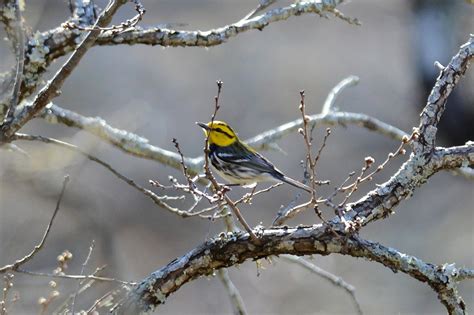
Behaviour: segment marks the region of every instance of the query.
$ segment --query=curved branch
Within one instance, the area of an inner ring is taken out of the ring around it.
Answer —
[[[343,126],[350,125],[356,125],[381,134],[395,140],[400,140],[408,134],[397,128],[368,115],[358,113],[346,112],[330,112],[326,114],[320,114],[309,116],[308,127],[313,128],[313,126],[328,126],[339,125]],[[247,140],[246,142],[256,148],[266,148],[267,145],[276,141],[288,134],[296,131],[303,126],[303,119],[297,119],[270,130]]]
[[[238,22],[216,29],[208,31],[180,31],[153,27],[148,29],[134,28],[124,32],[107,31],[102,33],[94,44],[96,45],[141,44],[171,46],[200,46],[204,47],[222,44],[228,39],[246,31],[253,29],[261,30],[269,24],[303,14],[310,13],[321,15],[327,11],[337,17],[350,23],[355,22],[346,18],[334,9],[344,0],[328,0],[312,1],[298,2],[289,6],[275,9],[250,19],[244,19]],[[21,99],[31,95],[38,85],[42,76],[53,61],[74,50],[77,44],[83,36],[83,32],[76,29],[70,30],[60,26],[45,32],[37,32],[31,37],[26,50],[24,76],[21,94]],[[86,27],[92,25],[95,20],[94,6],[88,2],[76,0],[73,6],[75,9],[71,19],[66,22]],[[5,113],[8,100],[0,98],[0,113]],[[13,74],[5,78],[7,83],[12,81]]]
[[[185,255],[176,259],[161,269],[156,271],[146,278],[133,290],[129,294],[127,300],[118,311],[122,313],[136,313],[140,311],[151,311],[164,302],[167,297],[188,282],[199,277],[212,274],[216,270],[240,264],[248,260],[254,260],[276,255],[286,254],[297,255],[308,255],[315,254],[326,255],[335,253],[363,258],[380,263],[391,269],[405,273],[422,282],[426,282],[438,293],[438,297],[452,314],[463,313],[465,309],[464,303],[452,286],[452,276],[437,266],[424,262],[417,258],[400,252],[396,250],[371,241],[358,239],[357,237],[346,236],[334,237],[334,232],[324,226],[319,225],[310,227],[286,228],[274,228],[258,231],[261,241],[260,246],[253,246],[247,234],[234,234],[210,240],[199,246]]]
[[[160,148],[149,143],[149,140],[131,132],[111,126],[103,119],[99,117],[89,117],[81,115],[73,111],[62,108],[54,104],[50,104],[43,113],[42,117],[51,123],[59,123],[84,130],[111,144],[126,153],[142,158],[153,160],[177,169],[181,169],[181,158],[177,153]],[[381,134],[393,139],[400,140],[406,133],[399,129],[370,116],[364,114],[345,112],[331,112],[324,115],[322,114],[310,116],[310,126],[356,125]],[[303,125],[302,119],[298,119],[262,133],[254,137],[247,140],[246,142],[258,150],[262,150],[269,149],[274,142],[295,131]],[[191,175],[201,173],[204,162],[203,156],[194,158],[185,158],[185,162]]]
[[[349,21],[333,11],[344,0],[298,1],[288,6],[274,9],[263,14],[249,19],[244,19],[232,24],[219,28],[206,31],[188,31],[174,30],[156,27],[149,28],[145,29],[141,28],[136,28],[120,33],[106,32],[101,35],[97,41],[97,45],[106,45],[127,44],[132,45],[139,44],[169,46],[190,46],[207,47],[219,45],[236,36],[241,33],[251,30],[262,30],[271,23],[286,20],[291,17],[309,13],[321,15],[327,12],[333,13],[336,17]]]

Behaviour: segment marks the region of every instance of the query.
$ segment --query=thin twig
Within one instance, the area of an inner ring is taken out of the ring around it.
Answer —
[[[133,28],[142,20],[144,15],[146,11],[143,5],[137,0],[128,0],[135,4],[135,11],[138,13],[135,16],[123,22],[118,25],[113,25],[109,27],[103,27],[95,25],[91,27],[87,26],[83,26],[76,24],[71,21],[68,21],[62,24],[64,28],[72,30],[77,29],[83,31],[91,31],[95,30],[104,31],[112,31],[118,33],[122,32],[128,29]]]
[[[104,277],[92,275],[80,275],[60,274],[48,273],[31,271],[29,270],[19,268],[14,271],[16,272],[33,276],[53,278],[67,279],[74,280],[94,280],[104,282],[114,282],[122,284],[129,286],[133,286],[137,284],[134,282],[126,281],[108,277]]]
[[[321,112],[322,115],[326,115],[330,112],[333,111],[334,104],[337,98],[340,94],[345,88],[354,86],[358,84],[359,82],[359,77],[352,75],[348,77],[339,82],[329,93],[325,101],[322,109]]]
[[[365,165],[361,174],[354,183],[351,184],[342,188],[341,190],[344,191],[352,189],[362,182],[373,180],[373,176],[382,171],[387,164],[391,160],[395,157],[401,155],[405,155],[406,151],[403,147],[411,141],[417,136],[414,132],[410,137],[403,136],[402,141],[398,147],[395,152],[390,152],[387,157],[375,170],[368,174],[364,177],[362,177],[365,171],[369,167],[374,163],[374,159],[368,156],[365,160]]]
[[[90,246],[89,245],[89,250],[85,260],[83,264],[82,265],[80,274],[81,276],[84,275],[85,269],[89,261],[95,246],[95,242],[93,239]],[[80,289],[80,287],[82,283],[78,281],[77,285],[76,290],[73,296],[71,307],[71,310],[72,314],[75,314],[74,309],[75,311],[75,306],[76,298]]]
[[[245,229],[249,234],[249,236],[253,242],[258,243],[259,241],[257,237],[253,232],[251,228],[245,220],[242,215],[239,208],[235,204],[226,194],[225,188],[227,187],[219,185],[217,181],[213,175],[210,170],[209,163],[209,140],[210,132],[208,132],[205,139],[204,154],[205,158],[204,169],[206,177],[212,183],[213,187],[218,195],[221,195],[222,199],[224,199],[226,203],[232,210],[234,214]],[[211,117],[211,126],[215,119],[217,112],[220,109],[219,100],[223,84],[222,81],[217,81],[217,85],[218,89],[217,94],[215,97],[214,111]]]
[[[313,160],[312,155],[312,134],[309,132],[308,127],[309,118],[306,114],[305,105],[305,95],[304,91],[300,91],[300,102],[299,109],[301,113],[303,122],[303,128],[299,128],[299,133],[303,136],[305,144],[306,154],[306,161],[305,165],[309,170],[309,180],[312,187],[310,204],[313,208],[318,217],[324,222],[326,222],[318,206],[316,191],[316,187],[318,183],[316,176],[316,162],[318,161],[321,151],[325,144],[328,134],[327,132],[323,145],[318,153],[318,157]],[[305,206],[299,209],[307,208]]]
[[[238,289],[237,288],[233,283],[230,278],[227,269],[219,269],[218,271],[218,275],[225,287],[231,299],[232,304],[233,306],[234,314],[237,315],[243,315],[247,314],[246,308],[243,300]]]
[[[342,278],[335,275],[309,262],[305,259],[301,257],[292,255],[280,255],[279,257],[289,262],[295,263],[303,267],[311,272],[316,274],[321,277],[327,280],[334,285],[341,288],[347,292],[351,298],[357,313],[357,314],[362,315],[363,313],[360,304],[357,299],[355,295],[355,288],[351,285],[343,280]]]
[[[60,208],[60,205],[67,185],[69,181],[69,177],[67,174],[64,178],[61,191],[58,198],[55,209],[51,218],[48,224],[41,240],[34,248],[31,252],[22,258],[17,260],[12,264],[4,266],[0,269],[0,273],[4,273],[10,271],[18,271],[19,267],[20,267],[32,259],[43,247],[49,234],[55,218]]]
[[[254,17],[261,12],[262,12],[267,8],[273,4],[277,2],[277,0],[261,0],[259,4],[255,9],[248,13],[245,17],[240,20],[243,21],[250,19]]]
[[[163,200],[166,198],[159,197],[151,191],[136,183],[131,179],[120,173],[109,164],[98,158],[84,151],[76,146],[60,140],[36,135],[32,135],[16,133],[12,138],[12,141],[18,140],[37,141],[57,145],[80,154],[90,160],[102,166],[108,170],[118,178],[129,185],[147,196],[157,205],[173,213],[185,218],[195,216],[200,216],[204,212],[197,212],[189,213],[186,211],[171,206]],[[203,218],[209,219],[209,217],[205,217]]]
[[[8,313],[8,306],[7,302],[9,293],[11,288],[13,287],[13,284],[12,279],[14,278],[14,274],[8,273],[7,274],[3,276],[4,284],[4,286],[2,290],[2,297],[0,301],[0,315],[7,315]]]
[[[113,295],[114,295],[121,291],[119,290],[113,290],[104,294],[103,296],[96,300],[86,312],[87,315],[97,314],[93,311],[98,307],[100,307],[100,304],[104,302],[107,298],[113,299]]]

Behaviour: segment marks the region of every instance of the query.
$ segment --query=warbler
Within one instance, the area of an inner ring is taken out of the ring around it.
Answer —
[[[208,139],[209,151],[208,155],[212,165],[220,176],[231,184],[248,185],[260,182],[275,181],[280,181],[305,190],[309,192],[313,192],[311,188],[285,175],[279,170],[268,160],[260,154],[240,140],[237,135],[229,125],[222,121],[214,121],[206,124],[199,122],[195,123],[203,128],[205,134]]]

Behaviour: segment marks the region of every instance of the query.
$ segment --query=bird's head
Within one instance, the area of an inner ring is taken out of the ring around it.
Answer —
[[[205,135],[209,137],[209,144],[214,144],[223,147],[231,145],[235,143],[238,139],[237,135],[230,126],[226,123],[222,121],[215,121],[204,124],[206,123],[197,122],[196,124],[202,128],[203,128]]]

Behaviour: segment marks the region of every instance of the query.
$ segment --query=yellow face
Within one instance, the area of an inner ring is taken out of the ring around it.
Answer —
[[[231,145],[238,140],[237,135],[228,124],[222,121],[214,121],[206,124],[202,123],[196,123],[203,128],[206,136],[206,138],[209,134],[209,144],[214,144],[218,146],[227,146]]]

